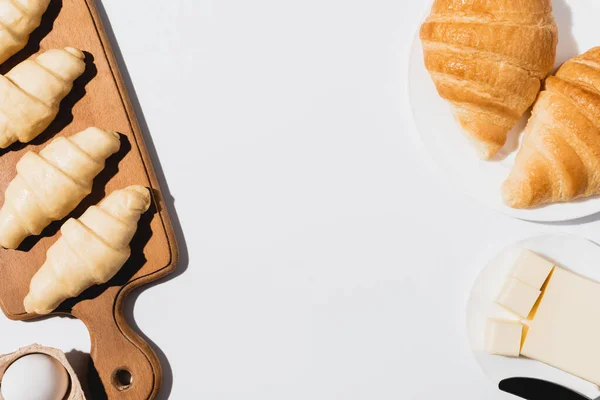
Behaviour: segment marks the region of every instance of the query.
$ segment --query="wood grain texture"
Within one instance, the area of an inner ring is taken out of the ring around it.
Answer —
[[[154,200],[150,210],[140,220],[138,232],[131,243],[132,256],[118,274],[106,284],[91,288],[78,297],[62,304],[54,314],[68,314],[83,320],[90,333],[92,349],[91,356],[109,399],[154,399],[160,388],[162,373],[159,361],[152,349],[131,329],[122,312],[124,298],[131,290],[165,276],[173,270],[177,262],[178,254],[175,236],[146,147],[112,50],[93,0],[53,0],[39,29],[33,33],[28,47],[1,66],[3,74],[17,63],[37,52],[56,47],[73,46],[85,51],[87,68],[82,77],[76,81],[73,91],[63,101],[58,117],[50,127],[29,145],[15,145],[0,154],[0,167],[4,172],[0,177],[0,201],[4,202],[4,189],[16,174],[15,165],[22,155],[29,150],[39,151],[51,138],[70,135],[91,126],[117,131],[121,134],[121,150],[107,161],[105,170],[95,179],[92,193],[68,216],[78,218],[85,209],[101,200],[108,192],[134,184],[144,185],[152,189]],[[46,250],[57,240],[63,220],[53,223],[38,237],[30,237],[16,250],[0,250],[0,307],[9,318],[16,320],[36,318],[24,311],[23,303],[31,278],[46,259]],[[133,383],[125,389],[114,382],[114,373],[121,368],[131,372]]]

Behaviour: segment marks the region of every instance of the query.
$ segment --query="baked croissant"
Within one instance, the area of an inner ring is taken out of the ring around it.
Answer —
[[[452,103],[455,116],[482,159],[490,159],[505,145],[508,133],[517,123],[525,112],[533,103],[540,89],[540,81],[552,71],[555,60],[558,37],[557,29],[552,13],[551,0],[436,0],[428,18],[422,26],[420,32],[426,65],[441,97]]]
[[[85,70],[84,54],[80,50],[70,47],[62,49],[52,49],[17,65],[4,76],[0,75],[0,148],[5,148],[17,141],[25,143],[32,140],[46,129],[58,114],[60,102],[72,89],[74,80],[80,76]]]
[[[40,24],[43,15],[46,11],[50,3],[50,0],[0,0],[0,63],[2,63],[26,46],[30,35]]]
[[[25,154],[16,165],[17,175],[7,187],[4,204],[0,210],[0,246],[12,249],[17,248],[26,236],[40,234],[52,221],[64,219],[91,191],[94,178],[104,169],[106,159],[120,148],[120,139],[118,134],[94,128],[90,128],[69,137],[58,137],[37,154],[31,151]]]
[[[547,77],[545,87],[534,107],[532,116],[525,130],[523,141],[512,170],[502,189],[505,202],[513,208],[529,208],[549,203],[570,201],[577,198],[600,194],[600,46],[565,63],[554,76]]]
[[[149,209],[151,198],[149,190],[142,186],[131,186],[113,192],[97,206],[92,206],[78,219],[69,219],[61,229],[62,235],[55,244],[48,249],[46,261],[32,279],[30,285],[30,290],[23,303],[27,313],[48,314],[66,299],[77,296],[86,289],[94,285],[108,282],[121,268],[130,256],[130,243],[137,229],[137,225],[141,215]]]

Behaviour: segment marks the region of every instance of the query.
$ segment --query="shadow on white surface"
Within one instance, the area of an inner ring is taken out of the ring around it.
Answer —
[[[557,56],[555,66],[557,68],[565,62],[578,55],[583,51],[587,51],[589,49],[580,49],[572,33],[573,24],[572,17],[572,12],[570,6],[563,0],[553,0],[554,13],[559,32],[559,41],[557,51]],[[551,225],[560,226],[581,225],[600,221],[600,212],[592,215],[570,221],[548,222],[544,224]]]
[[[493,162],[485,162],[470,156],[456,157],[456,154],[472,155],[472,149],[464,139],[464,135],[455,121],[449,104],[441,99],[424,65],[420,42],[417,35],[414,39],[409,66],[409,97],[416,126],[424,146],[428,151],[444,180],[454,189],[459,188],[469,197],[493,209],[518,219],[556,225],[578,225],[600,220],[600,198],[587,198],[576,201],[550,204],[542,207],[523,210],[510,208],[502,200],[501,188],[512,168],[517,153],[518,141],[523,135],[518,130],[526,125],[524,120],[512,131],[507,144]],[[573,0],[554,0],[554,15],[559,29],[559,41],[555,67],[579,54],[580,50],[596,45],[589,37],[589,32],[593,30],[597,22],[595,17],[600,10],[593,2],[585,2]]]
[[[64,354],[66,357],[78,378],[85,395],[88,400],[104,400],[108,398],[104,390],[101,381],[93,365],[93,362],[89,353],[76,350],[72,350]]]
[[[496,162],[504,160],[509,157],[519,149],[523,133],[531,116],[531,109],[528,109],[515,127],[508,133],[507,140],[505,144],[502,148],[491,160],[491,162]]]
[[[596,213],[589,216],[567,221],[547,222],[529,221],[536,224],[554,226],[567,226],[584,225],[600,221],[600,213]],[[580,201],[586,201],[584,199]]]
[[[580,54],[579,46],[573,35],[573,21],[571,7],[563,0],[553,0],[552,4],[553,4],[554,15],[559,32],[559,40],[555,66],[556,68],[572,58]]]
[[[153,164],[154,168],[173,227],[175,232],[179,250],[179,260],[173,273],[162,279],[151,283],[135,290],[126,298],[124,306],[124,314],[132,327],[153,349],[161,362],[163,378],[162,387],[157,399],[160,400],[169,398],[173,384],[173,376],[171,367],[167,357],[159,347],[140,330],[135,320],[134,311],[135,304],[140,294],[156,285],[166,282],[179,276],[187,270],[189,262],[187,246],[175,207],[175,201],[170,192],[145,118],[115,36],[101,0],[96,0],[96,5],[104,26],[105,31],[110,41],[126,87],[128,91],[138,121],[143,134],[145,143]]]

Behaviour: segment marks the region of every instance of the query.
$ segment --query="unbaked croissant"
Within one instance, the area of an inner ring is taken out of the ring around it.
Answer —
[[[549,203],[569,201],[577,198],[600,194],[600,46],[565,63],[555,75],[547,78],[546,85],[534,107],[532,116],[525,131],[522,145],[509,177],[503,186],[503,197],[508,205],[515,208],[529,208]]]
[[[17,175],[7,187],[4,204],[0,210],[0,245],[6,248],[16,249],[26,236],[40,234],[43,229],[54,220],[60,220],[67,216],[91,191],[94,178],[103,170],[107,158],[118,151],[120,144],[119,134],[94,128],[89,128],[69,137],[58,137],[37,154],[31,151],[25,154],[16,165]]]
[[[80,76],[85,70],[84,54],[80,50],[70,47],[62,49],[52,49],[30,59],[24,61],[17,65],[4,76],[0,75],[0,148],[5,148],[17,141],[25,143],[32,140],[46,129],[57,115],[61,101],[72,89],[74,80]]]
[[[441,97],[451,102],[456,117],[481,158],[489,159],[501,149],[506,141],[507,135],[534,101],[540,89],[540,81],[551,72],[554,64],[558,39],[557,29],[552,13],[551,0],[436,0],[430,14],[420,31],[426,65]]]
[[[151,202],[150,192],[147,188],[135,185],[113,192],[97,206],[91,206],[78,220],[70,219],[61,227],[62,236],[48,249],[46,261],[32,279],[29,292],[24,301],[25,308],[28,313],[47,314],[53,310],[66,299],[77,296],[86,289],[94,285],[108,282],[121,268],[130,256],[130,243],[137,229],[137,225],[141,215],[148,210]]]
[[[42,17],[50,4],[50,0],[0,0],[0,63],[2,63],[19,51],[25,47],[29,39],[30,34],[40,25]]]

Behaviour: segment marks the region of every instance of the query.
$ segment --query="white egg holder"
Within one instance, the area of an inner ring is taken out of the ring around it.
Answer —
[[[0,385],[1,387],[3,377],[6,371],[11,364],[24,356],[32,354],[44,354],[56,359],[59,363],[63,365],[69,376],[70,382],[68,392],[64,400],[87,400],[78,378],[63,352],[57,349],[46,347],[35,344],[30,346],[21,348],[15,352],[7,355],[0,356]],[[0,393],[0,400],[2,400],[2,396]]]

